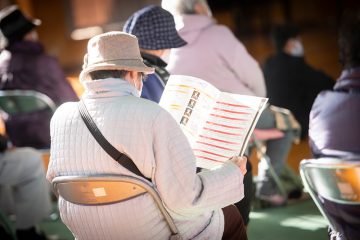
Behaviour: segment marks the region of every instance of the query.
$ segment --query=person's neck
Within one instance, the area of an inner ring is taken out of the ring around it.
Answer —
[[[158,57],[161,57],[164,51],[165,50],[155,50],[145,49],[141,49],[141,52],[148,53],[146,54],[154,55]]]
[[[289,45],[285,45],[282,50],[282,52],[288,55],[291,55],[291,47]]]

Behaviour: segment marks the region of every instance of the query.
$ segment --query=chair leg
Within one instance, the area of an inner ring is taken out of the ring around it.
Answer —
[[[0,236],[3,236],[2,230],[5,232],[3,233],[10,237],[11,240],[16,240],[16,235],[14,227],[12,223],[11,223],[9,218],[0,210]]]
[[[255,145],[260,161],[263,160],[265,161],[269,169],[269,172],[275,183],[278,189],[280,194],[286,199],[287,198],[287,194],[284,186],[279,176],[275,171],[273,167],[269,157],[266,153],[266,149],[265,145],[261,142],[257,140],[253,142],[255,143]]]

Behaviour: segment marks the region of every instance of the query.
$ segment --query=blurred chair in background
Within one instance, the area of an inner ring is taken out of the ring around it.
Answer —
[[[35,28],[41,24],[41,20],[28,18],[15,4],[1,9],[0,14],[0,29],[2,34],[0,37],[0,77],[1,81],[0,86],[0,90],[34,90],[46,95],[58,106],[63,103],[69,101],[77,101],[78,98],[67,80],[63,71],[57,59],[46,54],[43,46],[39,41]],[[17,115],[16,119],[10,118],[7,123],[10,139],[16,146],[28,146],[38,148],[50,148],[49,127],[50,117],[47,112],[40,111]],[[12,130],[18,128],[18,124],[23,131],[15,134]],[[35,136],[34,131],[38,132]],[[37,130],[29,130],[35,128]]]
[[[330,231],[330,239],[353,240],[360,239],[360,155],[352,159],[323,158],[306,160],[301,161],[300,166],[300,171],[303,182],[306,188],[322,214],[329,223]]]
[[[38,110],[47,109],[51,111],[51,112],[55,112],[56,106],[54,102],[46,95],[36,91],[30,90],[0,90],[0,106],[7,114],[12,115],[16,115],[22,113],[27,113],[32,112]]]
[[[46,239],[43,233],[37,233],[36,225],[42,220],[48,217],[52,209],[49,186],[45,178],[45,172],[41,152],[29,147],[18,148],[12,147],[5,132],[5,127],[1,116],[0,121],[0,127],[1,131],[0,136],[0,210],[4,216],[10,215],[15,216],[15,222],[14,227],[16,230],[16,236],[18,240],[27,239],[32,239],[37,240]],[[1,113],[2,116],[7,114]]]
[[[16,235],[15,230],[12,225],[9,218],[4,214],[0,208],[0,235],[1,239],[10,240],[16,240]]]
[[[281,163],[273,159],[268,155],[266,150],[268,141],[284,138],[284,131],[289,131],[293,133],[291,141],[298,145],[300,138],[301,127],[293,115],[288,109],[271,106],[268,108],[275,114],[276,127],[269,129],[260,129],[258,128],[254,129],[253,139],[250,143],[250,148],[255,147],[258,161],[259,159],[258,170],[258,175],[256,178],[256,182],[260,181],[264,181],[272,184],[272,188],[276,188],[280,196],[284,199],[298,199],[302,197],[303,193],[303,187],[299,175],[292,170],[288,165],[286,161]],[[260,207],[265,207],[274,206],[260,199]],[[285,205],[287,203],[283,201],[283,204],[279,204],[279,206]]]
[[[55,103],[46,95],[36,91],[30,90],[0,90],[0,109],[7,113],[8,117],[5,119],[6,131],[13,145],[19,147],[28,146],[40,149],[48,150],[50,146],[48,144],[50,140],[50,120],[56,108]]]

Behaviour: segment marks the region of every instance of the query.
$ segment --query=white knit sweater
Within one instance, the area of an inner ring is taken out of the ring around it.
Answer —
[[[221,239],[224,226],[224,220],[221,208],[238,201],[243,198],[243,176],[235,164],[228,162],[218,169],[196,174],[195,158],[188,142],[179,126],[167,111],[150,101],[138,98],[135,88],[122,79],[108,79],[89,82],[84,82],[86,91],[83,98],[90,113],[103,135],[120,151],[125,152],[135,163],[145,176],[151,178],[184,239]],[[102,206],[85,206],[75,205],[59,198],[59,207],[62,220],[74,234],[77,239],[152,239],[156,240],[168,239],[170,232],[159,211],[150,196],[146,194],[117,204]],[[76,103],[66,103],[58,108],[51,121],[51,157],[46,179],[50,181],[56,176],[63,175],[101,173],[133,175],[117,163],[100,147],[84,124],[79,114]]]

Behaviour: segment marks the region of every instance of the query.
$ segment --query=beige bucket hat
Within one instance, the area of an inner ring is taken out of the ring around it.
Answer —
[[[90,80],[89,73],[98,70],[122,70],[135,71],[147,73],[153,73],[155,68],[148,67],[144,64],[140,52],[137,38],[133,35],[124,32],[116,31],[112,31],[95,36],[88,41],[87,52],[84,57],[83,71],[80,74],[80,80],[83,81]]]

